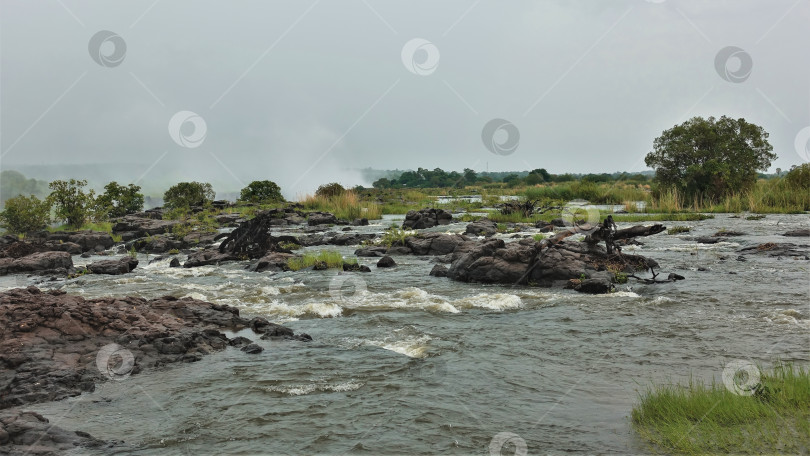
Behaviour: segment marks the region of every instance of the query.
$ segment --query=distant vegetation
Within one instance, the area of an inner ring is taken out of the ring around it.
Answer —
[[[190,182],[181,182],[169,188],[164,194],[164,205],[170,209],[185,209],[196,206],[204,206],[213,201],[215,197],[215,193],[210,183]]]
[[[239,200],[244,202],[259,203],[265,204],[270,203],[284,202],[280,187],[274,182],[267,180],[263,180],[261,181],[253,181],[246,187],[241,190]]]

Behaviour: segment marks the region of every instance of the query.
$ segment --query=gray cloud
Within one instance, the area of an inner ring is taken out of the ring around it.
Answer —
[[[773,166],[786,168],[803,161],[793,148],[796,134],[810,123],[810,65],[806,57],[810,3],[791,1],[622,1],[404,2],[358,1],[204,2],[185,1],[108,3],[64,1],[65,9],[59,3],[3,2],[0,65],[3,169],[42,164],[103,165],[134,180],[143,174],[144,187],[181,179],[210,180],[219,191],[234,191],[253,179],[268,178],[280,183],[288,197],[312,191],[317,184],[335,180],[350,184],[362,182],[354,167],[512,170],[542,167],[559,172],[595,172],[644,169],[643,159],[659,132],[694,115],[737,115],[766,127],[779,158]],[[167,128],[173,113],[191,110],[205,119],[208,134],[200,147],[188,150],[173,142]],[[506,118],[520,129],[520,145],[512,155],[492,155],[481,141],[481,129],[492,118]],[[434,73],[422,76],[409,72],[401,62],[401,47],[414,37],[432,41],[441,55]],[[100,29],[115,32],[125,40],[128,52],[119,66],[102,67],[88,54],[88,42]],[[724,46],[744,48],[754,62],[750,77],[742,83],[727,82],[715,71],[715,56]]]

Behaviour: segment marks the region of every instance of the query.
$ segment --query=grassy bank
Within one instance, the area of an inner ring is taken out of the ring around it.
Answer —
[[[788,364],[776,366],[772,371],[761,372],[759,392],[749,396],[734,394],[721,382],[708,385],[694,380],[685,386],[676,385],[656,386],[641,394],[640,401],[632,410],[632,425],[639,434],[654,445],[651,449],[664,453],[690,454],[727,453],[737,454],[744,453],[804,453],[810,445],[810,370]]]

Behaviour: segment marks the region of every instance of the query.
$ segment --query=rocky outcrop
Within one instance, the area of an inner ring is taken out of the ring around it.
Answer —
[[[134,240],[126,243],[125,246],[128,251],[134,248],[137,252],[151,253],[165,253],[171,250],[187,248],[188,244],[182,240],[177,240],[172,234],[156,235]],[[213,240],[214,234],[209,237]]]
[[[579,291],[588,292],[603,292],[607,289],[603,284],[612,282],[616,277],[611,271],[619,270],[631,274],[637,271],[642,271],[659,266],[655,261],[641,256],[610,252],[596,242],[608,235],[599,229],[587,226],[581,230],[589,233],[583,242],[568,242],[564,239],[578,232],[577,228],[560,233],[551,238],[538,241],[528,238],[506,244],[502,239],[489,239],[481,242],[461,244],[455,251],[447,276],[454,280],[469,282],[519,284],[551,286],[556,282],[567,282],[573,279],[581,280]],[[638,226],[614,232],[616,239],[626,239],[635,235],[642,236],[660,233],[665,229],[661,224],[648,227]]]
[[[96,383],[112,379],[121,380],[151,368],[171,363],[196,361],[206,354],[227,348],[229,338],[219,331],[224,329],[236,331],[250,327],[257,333],[278,332],[280,327],[261,318],[250,320],[241,317],[237,308],[184,298],[165,297],[151,300],[132,297],[87,300],[58,291],[43,292],[33,286],[0,293],[0,409],[56,400],[94,390]],[[306,335],[297,336],[285,327],[287,339],[310,340]]]
[[[182,267],[187,268],[211,265],[217,265],[224,262],[240,260],[239,257],[229,252],[221,252],[215,249],[209,249],[205,250],[200,250],[189,255]]]
[[[469,238],[463,235],[455,235],[440,233],[425,233],[405,238],[404,244],[410,251],[410,253],[417,255],[443,255],[456,252],[460,248],[471,247],[476,243]]]
[[[38,252],[23,256],[19,258],[0,258],[0,275],[4,275],[18,273],[45,273],[62,275],[66,275],[72,271],[73,267],[73,263],[70,253],[54,251],[47,251],[43,252]]]
[[[38,413],[31,411],[17,411],[0,412],[0,454],[7,455],[51,455],[81,448],[110,448],[119,442],[105,442],[80,431],[69,431],[59,427]]]
[[[355,250],[354,255],[360,257],[382,257],[387,255],[388,248],[384,246],[368,246]]]
[[[448,269],[447,267],[439,264],[436,264],[431,270],[429,274],[430,276],[439,277],[447,277]]]
[[[255,272],[264,272],[268,271],[273,272],[277,272],[289,270],[287,264],[290,258],[293,258],[295,255],[289,253],[275,252],[270,252],[247,267],[249,270]]]
[[[441,209],[426,208],[418,211],[411,210],[406,215],[405,220],[402,225],[402,228],[407,229],[420,229],[429,228],[440,225],[446,225],[453,222],[452,214]]]
[[[792,237],[810,237],[810,229],[799,229],[795,230],[789,231],[783,234],[783,236]]]
[[[129,215],[117,219],[115,224],[112,229],[113,233],[121,235],[124,241],[127,241],[146,236],[153,235],[171,233],[173,228],[182,222],[175,220],[166,220],[150,218],[134,215]]]
[[[491,236],[497,233],[497,223],[493,221],[486,218],[484,218],[477,221],[471,223],[466,226],[465,234],[476,236]]]
[[[88,272],[95,274],[118,275],[129,273],[136,268],[138,264],[138,260],[129,256],[125,256],[116,260],[114,259],[98,261],[90,264],[87,267]]]
[[[110,234],[106,232],[84,231],[66,232],[54,232],[47,235],[46,241],[58,243],[70,243],[78,245],[81,249],[81,252],[93,251],[98,252],[106,250],[113,246],[114,242]]]
[[[312,226],[317,225],[321,225],[336,224],[338,221],[335,215],[327,212],[313,212],[308,215],[307,221],[308,225]]]

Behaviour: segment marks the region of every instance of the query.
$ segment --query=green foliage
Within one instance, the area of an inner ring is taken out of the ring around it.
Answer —
[[[628,277],[626,273],[622,272],[616,272],[614,275],[614,279],[617,284],[623,284],[627,283],[628,279]]]
[[[290,250],[296,250],[301,248],[302,247],[298,244],[293,242],[283,242],[279,243],[279,248]]]
[[[52,190],[47,199],[55,211],[55,219],[64,221],[69,227],[76,228],[81,227],[90,216],[95,205],[94,194],[92,190],[85,192],[84,187],[88,186],[86,180],[82,180],[70,179],[69,181],[57,180],[49,183],[49,188]]]
[[[342,268],[344,261],[342,255],[336,251],[321,251],[316,254],[310,253],[305,253],[303,256],[290,258],[287,263],[290,270],[295,271],[313,266],[317,263],[322,262],[326,264],[327,268]]]
[[[687,226],[677,225],[670,228],[667,230],[667,234],[671,235],[689,232],[691,231],[691,228]]]
[[[639,403],[633,408],[631,416],[632,425],[641,436],[656,446],[652,449],[668,454],[768,454],[772,453],[799,454],[810,446],[810,387],[810,372],[806,368],[786,364],[778,365],[771,371],[761,371],[759,384],[753,386],[752,395],[739,395],[732,392],[722,383],[707,384],[691,380],[686,386],[668,384],[649,388],[640,395]]]
[[[719,119],[695,117],[662,133],[654,142],[654,150],[646,156],[645,163],[656,170],[656,179],[665,188],[674,188],[689,198],[699,195],[711,200],[752,188],[756,181],[758,170],[766,170],[776,157],[768,140],[768,133],[761,127],[747,122],[742,118],[736,120],[723,116]]]
[[[137,251],[134,244],[133,244],[128,252],[129,256],[133,258],[137,258]]]
[[[332,198],[345,194],[346,190],[343,186],[338,183],[334,183],[325,184],[318,187],[315,194],[316,197],[328,198]]]
[[[810,190],[810,163],[806,163],[799,166],[793,166],[785,177],[785,179],[789,185],[796,189],[806,190]]]
[[[393,225],[392,227],[387,230],[386,231],[381,238],[379,244],[390,248],[391,246],[396,245],[403,245],[406,238],[415,234],[415,232],[402,229]]]
[[[51,206],[47,200],[43,201],[33,195],[28,197],[20,195],[6,200],[4,209],[0,214],[0,225],[12,234],[24,234],[45,229],[50,222],[50,212]]]
[[[175,249],[171,249],[166,253],[173,255],[179,254],[180,253],[179,249],[173,248]]]
[[[202,183],[196,182],[181,182],[169,188],[164,194],[164,204],[168,209],[187,208],[197,206],[204,206],[212,202],[215,197],[215,193],[210,183]]]
[[[279,186],[273,182],[268,180],[261,181],[253,181],[246,187],[241,190],[239,201],[242,201],[256,203],[270,203],[283,202],[284,200]]]
[[[126,186],[122,186],[115,182],[110,182],[104,187],[105,191],[96,198],[96,213],[104,217],[114,218],[141,211],[144,205],[144,196],[140,193],[141,187],[133,184]]]

